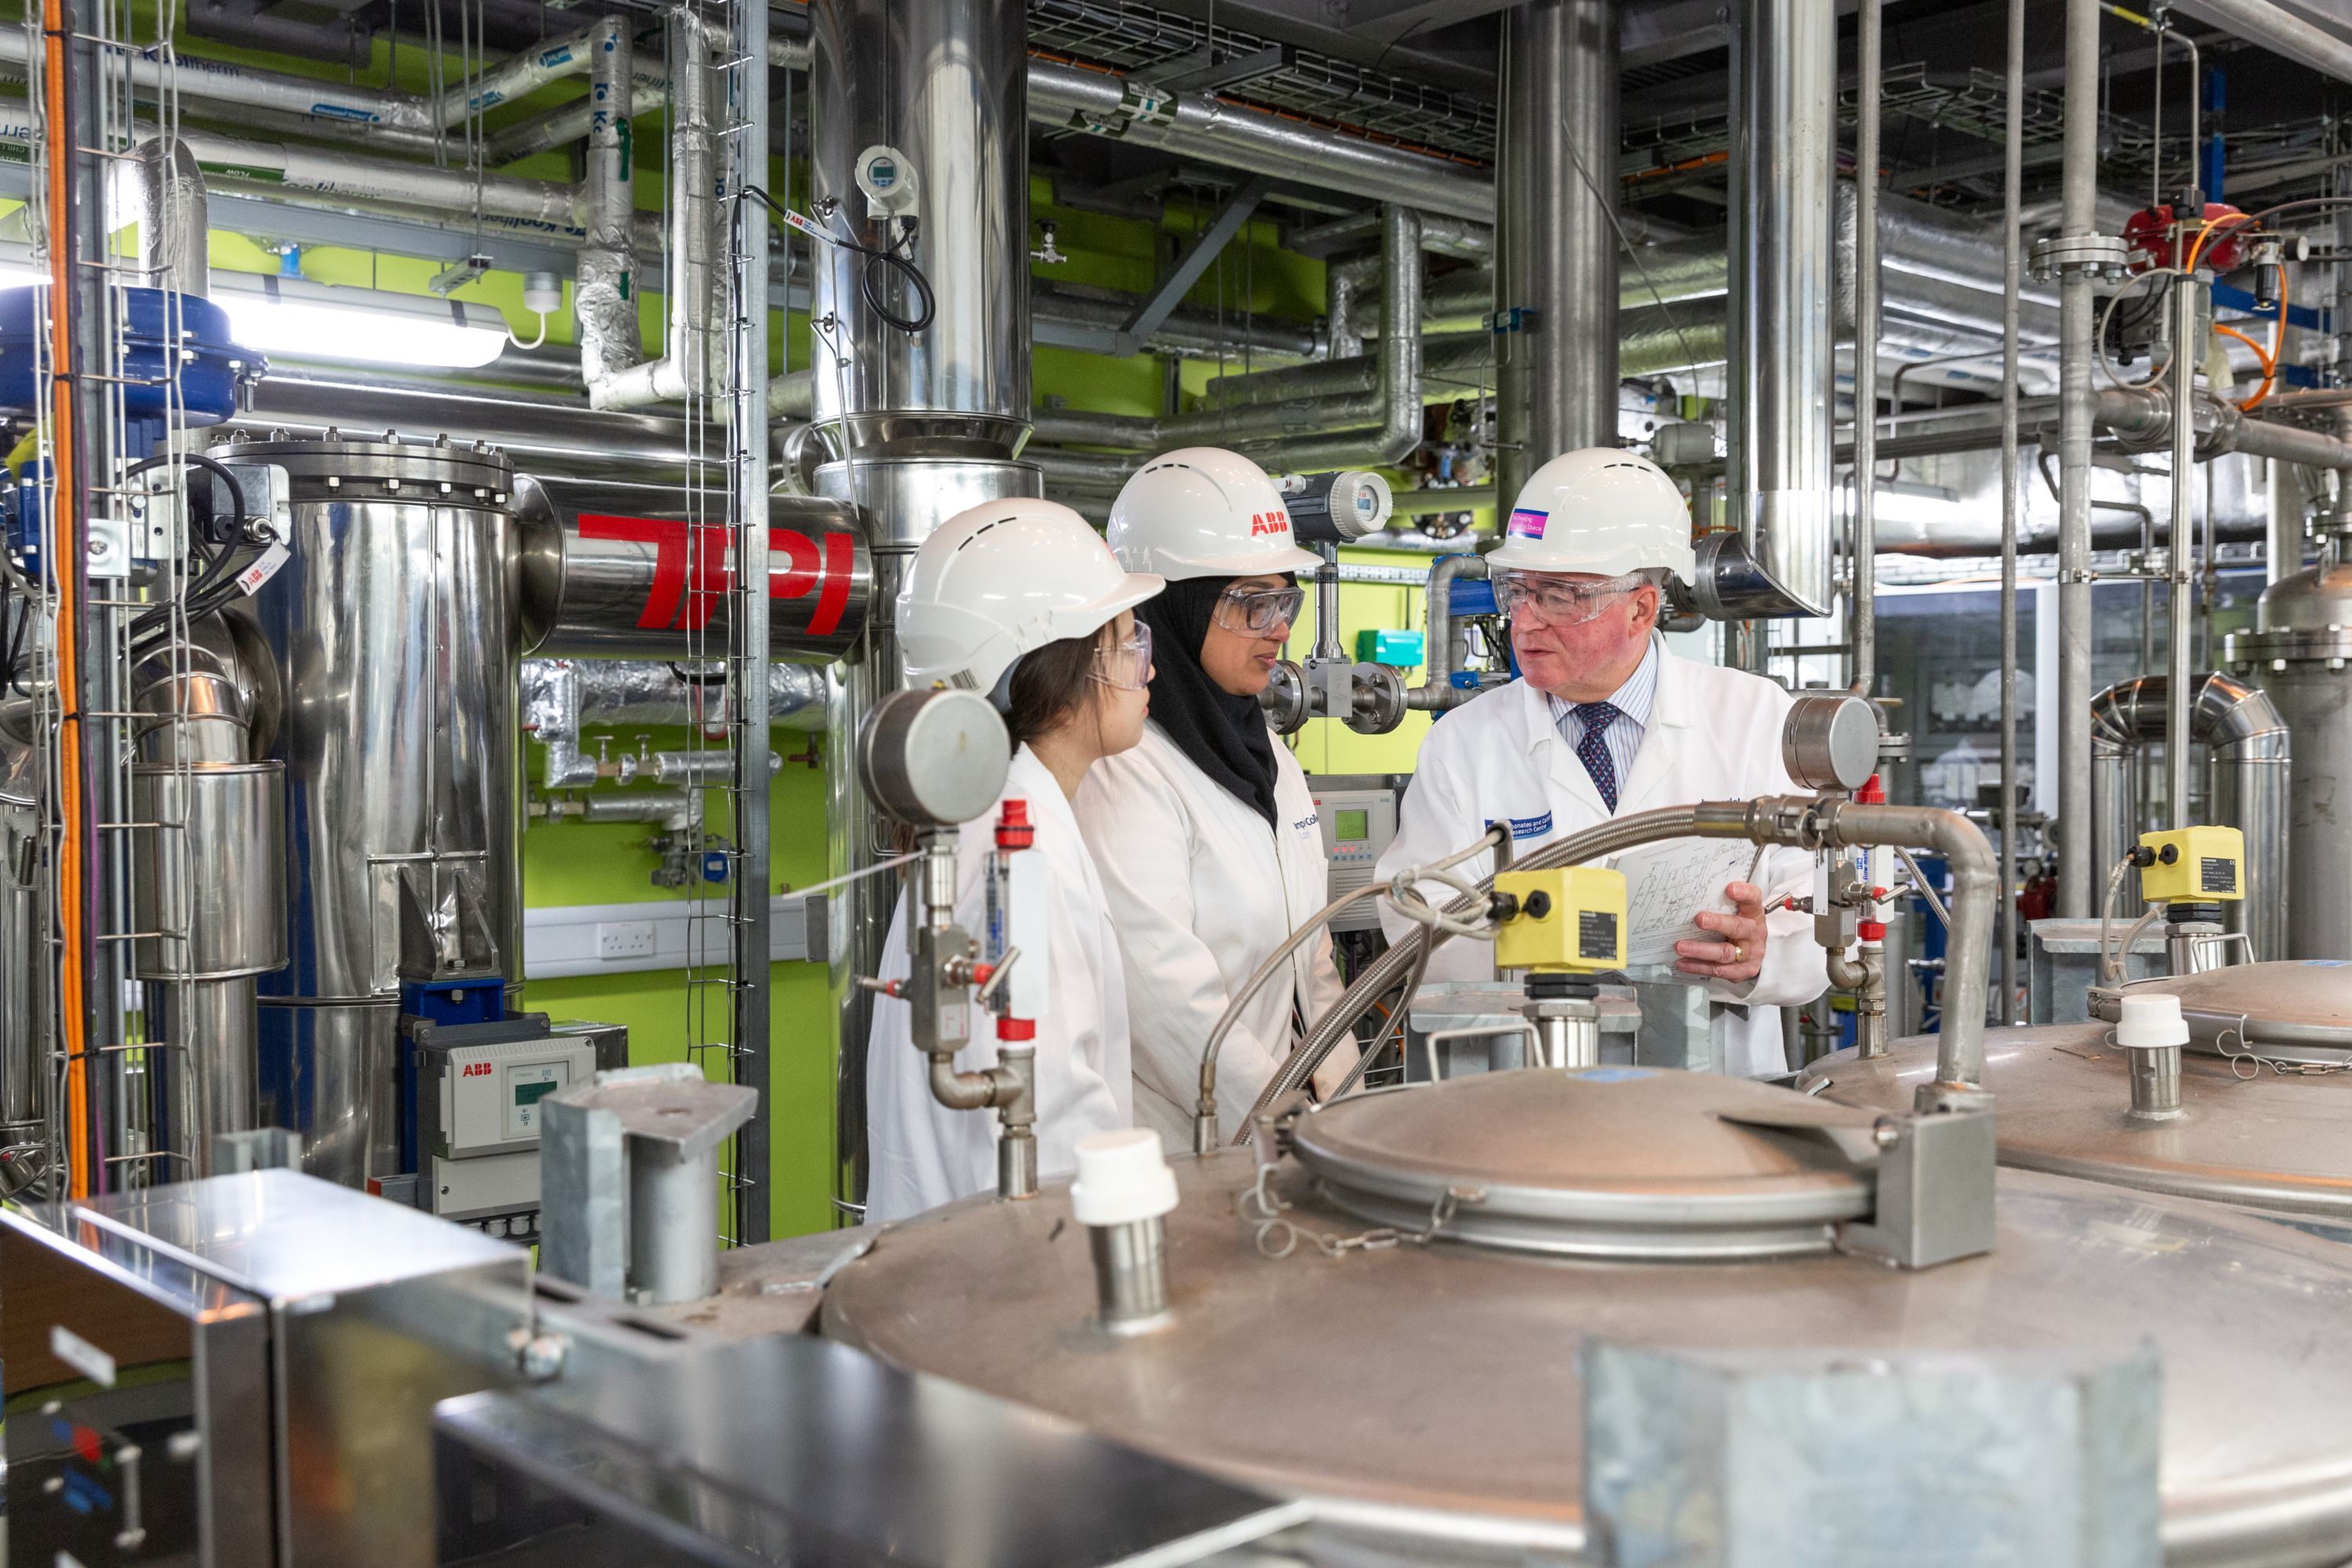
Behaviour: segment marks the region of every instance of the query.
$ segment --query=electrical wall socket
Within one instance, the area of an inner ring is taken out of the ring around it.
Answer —
[[[651,921],[623,921],[619,922],[600,922],[596,929],[596,950],[599,959],[612,960],[652,956],[656,950],[656,925]]]

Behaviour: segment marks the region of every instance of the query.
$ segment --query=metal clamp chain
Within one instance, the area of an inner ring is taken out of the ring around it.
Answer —
[[[1449,1188],[1433,1203],[1427,1228],[1416,1232],[1393,1226],[1379,1226],[1350,1236],[1322,1232],[1282,1216],[1291,1205],[1270,1191],[1267,1184],[1275,1164],[1261,1163],[1255,1182],[1236,1204],[1242,1217],[1257,1223],[1253,1245],[1263,1257],[1276,1260],[1288,1257],[1304,1238],[1328,1258],[1337,1259],[1354,1250],[1378,1251],[1405,1244],[1424,1245],[1437,1238],[1462,1204],[1484,1202],[1485,1189]],[[1258,1213],[1249,1212],[1253,1203]]]
[[[2333,1063],[2291,1061],[2262,1056],[2251,1048],[2251,1043],[2241,1027],[2221,1029],[2215,1041],[2220,1052],[2231,1065],[2232,1076],[2242,1081],[2251,1081],[2259,1078],[2262,1068],[2268,1067],[2278,1076],[2322,1077],[2352,1070],[2352,1058]],[[2227,1042],[2233,1034],[2248,1049],[2233,1052],[2228,1048]]]

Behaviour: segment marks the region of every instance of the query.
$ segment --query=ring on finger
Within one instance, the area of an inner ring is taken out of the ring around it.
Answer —
[[[1738,944],[1733,944],[1734,963],[1744,962],[1745,958],[1744,947]]]

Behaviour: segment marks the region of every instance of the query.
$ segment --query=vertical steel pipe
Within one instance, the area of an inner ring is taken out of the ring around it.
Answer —
[[[1877,415],[1877,335],[1881,291],[1879,208],[1883,32],[1882,0],[1860,0],[1857,39],[1856,212],[1853,357],[1854,414],[1853,583],[1849,630],[1853,690],[1866,698],[1875,694],[1875,494]],[[2012,399],[2015,376],[2013,364],[2008,379]]]
[[[737,194],[727,231],[731,237],[725,342],[731,405],[729,430],[737,634],[730,638],[730,688],[740,723],[733,750],[734,816],[739,861],[731,889],[734,994],[731,1035],[735,1081],[756,1091],[748,1120],[736,1136],[734,1237],[743,1245],[770,1239],[772,1122],[771,922],[770,658],[772,586],[770,569],[768,294],[769,219],[765,210],[740,197],[746,187],[764,187],[769,176],[768,11],[763,4],[738,4],[734,8],[733,65],[730,71],[729,189]],[[715,1250],[708,1287],[717,1289]]]
[[[1733,406],[1727,477],[1747,554],[1795,614],[1825,615],[1835,601],[1830,411],[1834,393],[1833,239],[1837,77],[1835,11],[1812,0],[1739,0],[1734,39],[1729,230],[1733,277],[1728,304]]]
[[[2189,494],[2195,479],[2195,419],[2186,415],[2192,406],[2193,377],[2201,355],[2198,340],[2198,283],[2192,276],[2181,276],[2171,288],[2171,375],[2176,416],[2171,422],[2171,489],[2167,563],[2168,589],[2167,719],[2165,732],[2168,816],[2174,830],[2190,826],[2190,715],[2194,694],[2191,680],[2192,559]]]
[[[1502,131],[1497,173],[1498,246],[1497,307],[1531,310],[1523,331],[1500,339],[1498,492],[1507,508],[1532,470],[1566,450],[1615,444],[1618,433],[1618,246],[1613,209],[1618,184],[1619,7],[1615,0],[1533,0],[1508,12],[1504,23]]]
[[[718,1288],[718,1161],[716,1149],[692,1152],[677,1142],[648,1136],[627,1139],[629,1239],[627,1274],[632,1300],[649,1305],[699,1300],[713,1295]]]
[[[2001,804],[1999,880],[2001,1001],[1998,1022],[2008,1025],[2016,1016],[2018,921],[2015,895],[2018,762],[2018,533],[2021,521],[2019,437],[2020,311],[2021,286],[2021,192],[2024,0],[2009,0],[2005,81],[2001,437],[2000,464],[2002,533],[2000,597],[2000,760]]]
[[[2090,862],[2092,620],[2090,474],[2094,425],[2092,279],[2079,268],[2067,271],[2061,280],[2059,616],[2058,722],[2059,915],[2085,919],[2094,913],[2094,869]],[[2100,102],[2099,0],[2065,0],[2064,68],[2065,88],[2062,174],[2062,235],[2070,238],[2095,234]]]

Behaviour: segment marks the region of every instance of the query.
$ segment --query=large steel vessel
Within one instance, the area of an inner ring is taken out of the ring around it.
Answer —
[[[1532,1070],[1356,1097],[1307,1116],[1268,1188],[1290,1206],[1267,1220],[1246,1150],[1176,1162],[1181,1198],[1165,1231],[1173,1312],[1156,1331],[1120,1336],[1097,1326],[1096,1271],[1064,1185],[1027,1202],[973,1200],[885,1232],[826,1291],[823,1331],[900,1363],[1078,1420],[1099,1433],[1259,1487],[1317,1500],[1321,1528],[1373,1534],[1412,1561],[1508,1561],[1582,1548],[1580,1344],[1591,1336],[1634,1345],[1735,1349],[1832,1345],[1864,1356],[1951,1351],[2002,1354],[2155,1344],[2162,1354],[2162,1533],[2169,1563],[2319,1564],[2352,1557],[2352,1365],[2331,1348],[2352,1301],[2352,1251],[2290,1228],[2206,1205],[2027,1172],[2000,1173],[1998,1244],[1990,1254],[1924,1270],[1900,1270],[1835,1250],[1838,1218],[1869,1199],[1874,1178],[1826,1141],[1790,1137],[1731,1121],[1816,1105],[1824,1129],[1867,1131],[1873,1117],[1792,1099],[1763,1086],[1603,1068],[1565,1076]],[[1504,1225],[1464,1227],[1460,1217],[1492,1205]],[[1385,1246],[1353,1246],[1391,1215]]]

